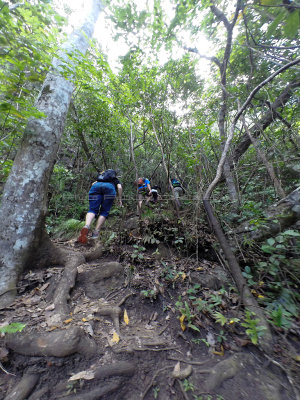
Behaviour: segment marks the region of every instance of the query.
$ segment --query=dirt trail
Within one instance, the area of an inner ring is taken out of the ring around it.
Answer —
[[[159,243],[141,244],[137,231],[131,228],[126,240],[119,237],[112,240],[98,260],[80,265],[74,287],[70,293],[69,305],[70,313],[64,321],[56,320],[52,297],[64,271],[59,267],[30,271],[24,275],[19,288],[19,296],[11,307],[1,311],[2,323],[21,322],[27,325],[22,332],[4,335],[1,342],[2,371],[0,375],[0,399],[11,400],[57,399],[80,400],[148,400],[152,399],[167,400],[236,400],[245,399],[268,400],[288,400],[297,399],[295,382],[289,382],[292,376],[286,372],[294,368],[284,359],[280,343],[277,350],[278,360],[270,360],[263,356],[234,323],[221,327],[213,322],[210,313],[222,310],[230,318],[238,317],[240,312],[238,297],[226,272],[211,255],[210,249],[202,249],[206,257],[195,258],[182,256],[176,246]],[[75,252],[84,251],[74,240],[60,245]],[[198,304],[198,309],[192,308],[192,304]]]

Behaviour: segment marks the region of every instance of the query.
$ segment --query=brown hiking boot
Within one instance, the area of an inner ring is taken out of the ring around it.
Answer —
[[[83,244],[87,244],[88,240],[87,236],[89,231],[89,228],[85,226],[85,227],[82,228],[80,232],[80,236],[78,238],[78,242],[82,243]]]

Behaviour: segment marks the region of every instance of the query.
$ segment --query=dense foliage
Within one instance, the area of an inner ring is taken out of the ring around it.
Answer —
[[[108,168],[117,168],[124,187],[125,204],[128,209],[135,209],[135,188],[133,184],[136,174],[150,178],[153,183],[160,186],[166,198],[169,194],[168,177],[179,177],[186,188],[186,207],[190,207],[191,224],[196,223],[195,216],[203,220],[204,216],[199,199],[214,177],[233,117],[254,88],[282,66],[296,59],[298,50],[297,35],[299,27],[299,5],[285,5],[275,0],[236,2],[216,2],[185,0],[173,1],[166,10],[163,2],[155,0],[154,6],[142,9],[132,1],[111,1],[109,13],[114,24],[115,37],[124,36],[131,49],[120,61],[120,69],[114,73],[101,49],[101,43],[93,42],[89,52],[78,64],[75,79],[76,87],[65,130],[64,137],[53,173],[49,193],[50,200],[47,227],[49,231],[69,219],[81,220],[85,214],[87,203],[86,194],[98,171]],[[287,194],[299,186],[299,102],[297,98],[299,63],[279,74],[256,94],[244,114],[244,122],[238,121],[228,159],[231,167],[232,182],[236,189],[238,207],[233,207],[227,180],[222,181],[213,193],[213,203],[225,230],[229,231],[244,220],[251,220],[257,229],[264,223],[266,207],[280,198],[269,169],[270,165],[283,191]],[[63,19],[51,8],[48,1],[18,3],[1,1],[1,70],[0,74],[1,96],[0,113],[1,133],[1,182],[4,183],[15,157],[27,119],[38,116],[34,108],[34,101],[51,60],[56,51],[56,42]],[[298,231],[292,228],[267,239],[266,244],[256,247],[249,244],[251,257],[245,255],[244,274],[252,290],[265,306],[274,325],[280,328],[289,328],[292,317],[296,317],[297,289],[300,281],[295,278],[300,259]],[[249,145],[242,151],[238,149],[248,137],[247,130],[255,137],[256,146]],[[211,49],[210,56],[201,52],[201,40],[205,35]],[[211,65],[210,74],[202,74],[202,59],[209,59]],[[275,107],[274,103],[289,86],[293,85],[288,96]],[[161,143],[168,175],[162,165],[162,153],[157,140]],[[162,54],[169,59],[164,64],[161,60]]]

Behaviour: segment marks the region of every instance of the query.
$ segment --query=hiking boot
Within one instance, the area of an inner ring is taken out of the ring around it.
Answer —
[[[93,240],[98,239],[99,235],[99,231],[93,231],[92,236],[91,234],[91,239],[95,239]]]
[[[87,236],[89,231],[89,228],[85,226],[85,227],[82,228],[80,232],[80,236],[78,238],[78,242],[82,243],[83,244],[87,244],[88,240]]]

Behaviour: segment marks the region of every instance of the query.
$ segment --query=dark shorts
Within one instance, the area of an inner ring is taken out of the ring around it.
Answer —
[[[108,216],[114,200],[116,196],[116,191],[115,187],[112,183],[106,182],[98,182],[91,186],[89,193],[89,212],[106,217]]]

